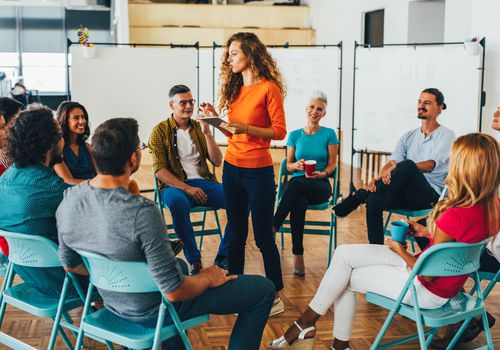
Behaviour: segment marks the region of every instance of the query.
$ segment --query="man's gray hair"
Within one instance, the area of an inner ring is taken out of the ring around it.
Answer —
[[[309,100],[311,101],[317,99],[321,100],[326,106],[328,103],[327,99],[327,95],[323,92],[319,90],[317,90],[313,92]]]

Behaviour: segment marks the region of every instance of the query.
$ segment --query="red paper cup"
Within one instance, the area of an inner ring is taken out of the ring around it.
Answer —
[[[308,160],[306,161],[305,162],[305,170],[307,175],[309,176],[313,176],[315,171],[316,171],[316,163],[318,163],[314,160]]]

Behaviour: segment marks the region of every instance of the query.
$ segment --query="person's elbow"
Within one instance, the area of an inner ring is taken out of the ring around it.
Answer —
[[[180,302],[185,300],[183,294],[180,290],[182,288],[178,288],[173,291],[169,293],[166,294],[166,298],[171,302]]]
[[[186,277],[180,285],[172,291],[170,292],[165,295],[167,299],[171,302],[177,302],[186,301],[191,299],[195,296],[192,296],[193,290],[192,280],[187,275]]]
[[[428,172],[430,172],[434,171],[434,170],[436,167],[436,162],[433,160],[429,160],[428,165]]]
[[[287,133],[285,128],[277,127],[273,127],[274,135],[273,139],[276,140],[282,140],[285,138]]]
[[[215,157],[214,158],[216,159],[211,159],[211,163],[216,167],[220,167],[222,164],[222,155],[219,156]]]

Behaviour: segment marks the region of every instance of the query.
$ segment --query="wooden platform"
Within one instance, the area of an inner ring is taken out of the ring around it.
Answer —
[[[264,334],[261,350],[266,342],[281,335],[284,331],[298,316],[312,298],[320,282],[326,268],[326,252],[327,242],[326,238],[314,236],[306,236],[305,243],[306,276],[302,279],[292,275],[292,258],[290,237],[286,235],[284,252],[280,250],[285,288],[282,296],[286,307],[285,313],[269,319]],[[36,348],[46,349],[50,336],[51,321],[47,319],[38,319],[7,306],[7,312],[2,330],[29,343]],[[368,350],[387,315],[387,311],[366,303],[363,295],[358,295],[358,310],[354,325],[351,346],[351,350]],[[209,323],[190,331],[190,338],[195,349],[212,350],[225,350],[236,316],[212,316]],[[366,229],[363,208],[352,214],[348,219],[340,219],[339,224],[339,244],[352,243],[366,243]],[[318,322],[316,350],[327,350],[331,344],[332,338],[333,316],[332,310]],[[247,246],[246,257],[246,273],[264,274],[261,256],[250,234]],[[487,302],[488,309],[497,319],[497,323],[492,330],[495,345],[500,348],[500,287],[496,287],[491,294]],[[398,316],[387,334],[386,339],[392,339],[412,333],[416,330],[412,322]],[[218,238],[205,238],[202,253],[204,265],[209,265],[215,257],[218,245]],[[145,165],[135,177],[142,187],[152,186],[150,167]],[[457,349],[473,349],[484,344],[484,336],[480,335],[474,342],[463,345]],[[88,349],[106,349],[103,345],[87,340]],[[344,192],[349,180],[345,175],[348,168],[343,166],[342,176]],[[396,348],[397,349],[419,349],[418,342]],[[58,337],[57,349],[65,349],[63,342]],[[222,210],[220,214],[222,223],[226,222],[225,214]],[[79,316],[78,312],[74,312],[75,320]],[[327,213],[318,215],[324,217]],[[0,345],[0,349],[6,349]]]
[[[214,42],[221,45],[234,33],[244,31],[254,32],[267,45],[283,45],[287,43],[295,45],[314,45],[316,41],[315,30],[311,28],[310,9],[306,6],[229,5],[225,6],[182,4],[152,3],[148,1],[135,1],[129,3],[130,42],[135,43],[160,44],[193,44],[197,42],[203,46],[211,46]]]

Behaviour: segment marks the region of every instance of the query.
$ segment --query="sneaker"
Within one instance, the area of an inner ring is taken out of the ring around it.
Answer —
[[[170,245],[173,252],[174,252],[174,256],[177,256],[182,250],[184,246],[184,242],[182,240],[178,239],[173,239],[175,240],[169,240]]]
[[[202,262],[199,260],[196,261],[190,265],[190,271],[189,273],[191,276],[196,275],[203,269]]]
[[[270,311],[269,317],[271,317],[284,312],[285,311],[284,304],[280,297],[279,297],[274,300],[272,307]]]
[[[352,194],[345,198],[340,204],[334,205],[333,210],[336,216],[341,218],[345,217],[351,213],[353,211],[358,208],[361,203],[360,199],[354,194]]]
[[[228,270],[229,263],[229,259],[228,258],[221,255],[217,255],[214,261],[214,265],[216,265],[220,267],[221,269]]]

